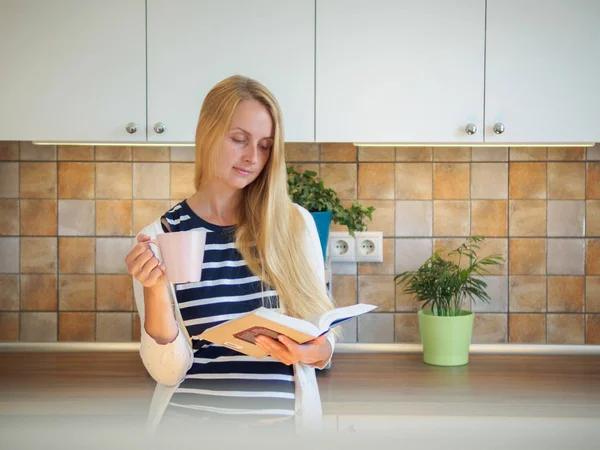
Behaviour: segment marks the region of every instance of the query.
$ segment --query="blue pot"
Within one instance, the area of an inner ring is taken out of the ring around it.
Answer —
[[[331,222],[332,218],[332,211],[326,211],[324,212],[312,212],[311,214],[316,224],[317,229],[321,245],[322,253],[325,261]]]

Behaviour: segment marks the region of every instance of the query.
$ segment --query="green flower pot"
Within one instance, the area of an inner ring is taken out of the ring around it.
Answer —
[[[472,334],[474,320],[474,316],[473,312],[466,310],[461,310],[459,315],[455,316],[436,316],[432,314],[431,310],[419,310],[418,315],[418,319],[419,329],[423,346],[424,362],[428,364],[440,366],[458,366],[467,364],[469,359],[469,350]]]

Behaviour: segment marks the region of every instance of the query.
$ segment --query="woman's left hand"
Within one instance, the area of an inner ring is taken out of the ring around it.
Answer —
[[[314,365],[323,361],[329,358],[332,352],[331,345],[324,335],[317,338],[304,344],[299,344],[283,335],[279,335],[277,340],[271,338],[260,334],[255,340],[258,346],[266,353],[287,365],[298,363],[302,363],[310,365]]]

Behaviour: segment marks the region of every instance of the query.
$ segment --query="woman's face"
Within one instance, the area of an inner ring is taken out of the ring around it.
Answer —
[[[232,117],[231,126],[221,144],[217,160],[217,178],[226,185],[238,190],[245,188],[257,178],[267,163],[273,144],[273,121],[267,108],[261,103],[255,100],[244,100],[239,103],[235,109]]]

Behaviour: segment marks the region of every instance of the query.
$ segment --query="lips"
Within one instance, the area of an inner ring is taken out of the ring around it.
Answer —
[[[250,170],[237,167],[234,167],[235,170],[239,173],[243,175],[249,175],[253,173],[253,171],[250,171]]]

